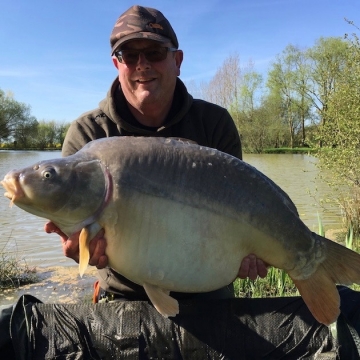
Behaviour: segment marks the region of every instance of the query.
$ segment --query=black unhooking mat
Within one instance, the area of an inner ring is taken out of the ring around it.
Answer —
[[[32,296],[25,295],[18,301],[11,315],[10,329],[13,357],[0,349],[0,359],[58,359],[202,359],[358,359],[356,330],[350,325],[345,317],[341,315],[338,322],[338,341],[334,338],[328,327],[320,324],[314,319],[300,297],[265,299],[244,299],[216,300],[203,302],[185,301],[180,302],[180,314],[174,318],[167,319],[162,316],[148,302],[116,302],[105,304],[44,304]],[[353,301],[358,309],[359,295]]]

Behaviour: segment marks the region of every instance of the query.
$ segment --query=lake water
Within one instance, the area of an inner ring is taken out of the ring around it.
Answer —
[[[9,207],[9,200],[3,196],[4,191],[2,186],[0,186],[0,253],[4,251],[12,252],[25,260],[28,265],[45,266],[67,266],[74,265],[73,261],[64,257],[61,249],[59,238],[56,234],[46,234],[43,229],[46,220],[28,213],[15,206]],[[9,171],[13,169],[21,168],[32,165],[38,161],[60,157],[61,151],[0,151],[0,179],[2,180],[5,174]]]
[[[316,202],[325,197],[331,192],[324,182],[317,178],[318,170],[315,164],[316,159],[306,155],[290,155],[286,154],[276,155],[244,155],[244,160],[256,167],[274,181],[287,192],[297,206],[301,218],[311,230],[318,231],[318,213],[327,230],[341,227],[341,219],[338,207],[327,205],[326,210]],[[46,220],[29,214],[15,206],[9,209],[9,200],[2,196],[2,187],[0,187],[0,253],[4,251],[14,252],[24,258],[28,264],[39,266],[74,266],[74,262],[63,256],[59,238],[56,234],[47,234],[42,230]],[[38,161],[62,156],[59,151],[0,151],[0,180],[10,170],[32,165]]]

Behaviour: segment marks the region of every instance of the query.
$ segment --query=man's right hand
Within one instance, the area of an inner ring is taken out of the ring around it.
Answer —
[[[61,237],[61,241],[64,255],[74,260],[78,263],[79,261],[79,237],[80,231],[74,234],[69,238],[52,222],[47,222],[44,227],[45,232],[50,233],[57,233]],[[104,237],[104,231],[102,228],[98,233],[90,242],[89,246],[90,248],[90,256],[89,265],[95,266],[99,269],[105,268],[108,264],[108,258],[105,253],[106,245],[106,240]]]

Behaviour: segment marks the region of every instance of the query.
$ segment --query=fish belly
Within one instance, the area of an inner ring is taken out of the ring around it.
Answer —
[[[254,251],[255,238],[259,238],[259,234],[255,234],[256,230],[245,224],[217,213],[183,204],[178,202],[163,198],[137,193],[117,201],[108,208],[102,220],[104,224],[107,241],[107,253],[109,260],[109,266],[130,280],[139,284],[150,283],[172,291],[193,292],[212,291],[230,283],[236,278],[242,258]]]

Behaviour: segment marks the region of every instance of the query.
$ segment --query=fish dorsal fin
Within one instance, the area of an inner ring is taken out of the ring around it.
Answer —
[[[159,313],[166,317],[172,317],[176,316],[179,312],[179,306],[178,301],[170,296],[169,295],[170,292],[159,287],[148,283],[144,283],[143,286],[148,296],[152,303]]]
[[[79,237],[79,273],[81,277],[82,277],[86,270],[90,259],[90,255],[89,244],[90,242],[101,229],[100,225],[97,223],[93,223],[88,226],[84,227],[81,231]]]

